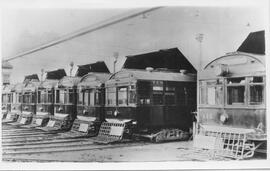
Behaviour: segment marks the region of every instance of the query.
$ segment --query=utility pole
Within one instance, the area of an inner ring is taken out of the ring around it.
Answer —
[[[202,43],[204,35],[205,34],[200,33],[198,34],[197,34],[195,39],[199,42],[199,67],[198,71],[201,71],[202,69]]]
[[[113,55],[114,59],[113,72],[114,74],[116,71],[116,65],[119,54],[118,52],[114,52]]]
[[[205,34],[200,33],[198,34],[197,34],[195,38],[199,43],[199,66],[197,72],[197,92],[199,92],[199,82],[198,75],[200,74],[198,74],[202,69],[202,43],[204,35]],[[196,112],[193,112],[193,118],[194,116],[193,125],[193,138],[197,135],[198,131],[198,126],[199,120],[198,113],[200,112],[198,107]],[[197,104],[199,104],[199,99],[197,96]]]

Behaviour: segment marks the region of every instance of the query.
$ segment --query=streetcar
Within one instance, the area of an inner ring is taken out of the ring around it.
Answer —
[[[22,98],[21,109],[22,111],[19,115],[18,119],[16,123],[11,123],[9,124],[16,125],[28,125],[32,123],[32,119],[33,117],[36,113],[36,104],[37,92],[37,88],[40,83],[39,80],[38,76],[35,74],[29,76],[28,77],[27,75],[24,81],[25,84],[22,90]]]
[[[77,87],[77,117],[74,122],[70,133],[69,134],[79,135],[84,136],[96,136],[99,130],[101,124],[104,120],[105,116],[104,115],[105,93],[104,85],[105,81],[109,78],[110,74],[108,73],[104,73],[92,72],[82,77]]]
[[[12,96],[11,107],[10,112],[8,112],[5,119],[1,121],[3,122],[1,123],[9,123],[16,122],[18,119],[19,115],[22,111],[22,99],[23,89],[25,85],[24,83],[17,83],[12,86],[11,91]]]
[[[47,127],[42,128],[43,130],[50,131],[59,131],[63,132],[68,131],[72,128],[73,123],[77,116],[77,87],[82,77],[90,72],[99,72],[97,73],[109,72],[109,71],[104,61],[97,61],[97,62],[89,64],[82,65],[78,65],[78,69],[75,75],[76,76],[66,76],[61,79],[56,85],[54,88],[54,115],[50,117],[50,119],[46,126]],[[73,130],[77,128],[75,125]],[[76,125],[77,121],[75,124]]]
[[[53,115],[51,115],[49,120],[46,126],[40,128],[46,131],[66,131],[70,129],[74,120],[76,117],[76,100],[77,85],[79,82],[80,78],[78,77],[68,76],[64,76],[54,87],[54,109],[53,107],[54,112]]]
[[[146,68],[146,70],[124,69],[112,75],[109,80],[105,82],[106,95],[105,114],[105,121],[100,129],[100,134],[105,131],[103,128],[110,128],[108,140],[104,139],[101,141],[111,141],[134,137],[145,137],[150,139],[155,142],[160,142],[170,140],[183,140],[189,138],[189,130],[192,125],[192,117],[191,112],[196,110],[196,74],[188,73],[187,70],[181,70],[181,72],[175,72],[163,69],[161,70],[150,68]]]
[[[45,80],[40,82],[40,83],[37,87],[37,94],[36,115],[33,116],[32,122],[31,124],[26,126],[27,127],[44,127],[48,123],[50,116],[53,116],[54,110],[54,88],[59,81],[59,80],[65,76],[66,76],[66,73],[64,69],[60,69],[52,71],[47,71]]]
[[[8,85],[4,85],[2,91],[2,120],[5,119],[8,113],[11,112],[11,104],[13,100],[11,99],[13,98],[11,90],[14,85],[6,84]]]
[[[266,129],[266,81],[265,58],[265,54],[259,54],[238,51],[229,53],[212,61],[199,73],[198,80],[199,81],[198,86],[199,91],[198,102],[198,116],[197,120],[198,124],[198,135],[211,136],[215,136],[219,138],[218,141],[222,144],[220,151],[225,155],[239,159],[251,157],[253,156],[255,150],[262,152],[265,151],[267,134]],[[238,50],[242,50],[243,44],[247,47],[255,47],[253,46],[248,46],[246,40]],[[256,40],[254,37],[252,40]],[[247,40],[251,37],[249,36]]]

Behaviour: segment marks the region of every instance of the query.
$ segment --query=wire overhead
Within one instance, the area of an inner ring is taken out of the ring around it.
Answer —
[[[61,43],[75,38],[92,32],[99,30],[112,25],[119,23],[124,21],[152,11],[162,8],[163,7],[155,7],[153,8],[152,8],[135,13],[124,16],[119,18],[113,19],[109,21],[101,22],[102,23],[92,25],[84,29],[65,35],[62,37],[58,39],[42,45],[36,48],[20,53],[12,57],[7,58],[9,59],[5,59],[2,61],[10,61],[24,56],[41,50],[45,49],[50,47]]]

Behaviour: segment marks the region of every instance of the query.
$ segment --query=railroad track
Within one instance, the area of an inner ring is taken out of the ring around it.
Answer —
[[[33,136],[41,134],[45,135],[50,134],[56,134],[52,132],[21,132],[21,134],[20,132],[18,136],[18,133],[14,133],[10,134],[7,133],[3,134],[2,135],[6,137],[14,137],[29,136]]]
[[[111,145],[113,144],[102,145],[96,144],[92,143],[94,144],[85,144],[84,146],[78,145],[71,147],[68,149],[48,150],[47,151],[23,152],[3,153],[2,158],[3,161],[13,161],[19,162],[17,161],[24,162],[34,162],[32,161],[39,162],[63,162],[67,160],[55,159],[56,158],[50,159],[49,159],[45,157],[43,158],[39,156],[42,156],[54,153],[55,154],[56,153],[61,154],[70,152],[75,151],[73,152],[84,151],[88,151],[88,152],[93,154],[91,151],[95,152],[93,151],[108,149],[120,148],[129,147],[134,147],[143,145],[147,145],[146,144],[138,143],[128,143],[120,144],[122,143],[116,144]],[[72,162],[74,162],[73,159]],[[84,161],[87,162],[89,161]]]
[[[37,141],[22,143],[23,142],[15,143],[7,144],[9,143],[3,144],[2,145],[3,148],[8,146],[10,147],[15,146],[19,146],[17,147],[21,146],[32,145],[37,145],[48,144],[53,143],[57,144],[55,143],[70,142],[74,142],[87,140],[85,138],[81,139],[77,138],[79,139],[55,139],[51,140]]]
[[[67,144],[61,147],[59,147],[61,144],[57,146],[44,147],[42,148],[38,147],[34,148],[32,146],[31,150],[28,150],[28,148],[14,149],[3,149],[3,158],[10,158],[11,156],[15,157],[21,155],[29,155],[36,154],[40,155],[42,153],[47,153],[64,152],[79,151],[92,150],[111,149],[116,148],[131,147],[145,145],[151,143],[134,143],[136,142],[131,143],[127,143],[121,144],[123,143],[115,144],[110,144],[104,145],[96,144],[90,141],[89,142],[85,142],[82,144]]]
[[[2,136],[2,161],[36,161],[41,162],[48,161],[46,162],[58,161],[62,160],[54,159],[50,160],[50,156],[46,159],[39,159],[39,156],[49,156],[53,154],[62,154],[67,152],[100,150],[114,148],[118,148],[136,146],[146,145],[148,143],[142,142],[132,142],[128,141],[124,143],[111,144],[103,145],[94,143],[92,139],[90,138],[74,137],[70,137],[60,133],[48,132],[33,128],[25,128],[14,126],[9,125],[7,129],[3,129]],[[2,128],[7,128],[5,124]]]
[[[61,153],[84,151],[100,150],[118,148],[146,145],[151,143],[134,142],[124,143],[114,144],[110,144],[104,145],[96,144],[89,139],[80,139],[74,140],[64,139],[62,140],[56,140],[52,141],[42,142],[23,144],[19,144],[7,145],[3,146],[3,153],[2,157],[4,161],[34,161],[31,159],[33,159],[40,162],[45,161],[41,159],[35,159],[35,156],[38,156],[38,158],[42,155],[49,155],[57,153]],[[44,160],[47,161],[62,161],[60,160]]]

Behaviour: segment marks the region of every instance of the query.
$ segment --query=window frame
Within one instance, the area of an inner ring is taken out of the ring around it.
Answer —
[[[130,107],[131,106],[136,106],[137,104],[137,95],[136,84],[130,84],[128,87],[128,92],[127,97],[128,95],[127,102]],[[133,100],[131,103],[131,94],[133,94],[134,95],[132,100]]]
[[[164,94],[164,104],[168,106],[168,105],[172,106],[176,106],[177,104],[176,89],[177,87],[175,82],[167,82],[165,83]],[[166,97],[167,96],[171,96],[172,93],[173,95],[172,94],[173,98],[173,103],[171,104],[168,103]],[[174,88],[172,89],[169,88]]]
[[[63,88],[65,89],[60,88],[58,89],[56,89],[54,90],[55,94],[55,98],[54,96],[55,102],[55,104],[73,105],[75,99],[73,98],[77,98],[75,96],[75,91],[77,91],[73,89],[75,88]],[[60,95],[62,94],[63,99],[64,98],[62,103],[61,101],[61,97]],[[70,101],[70,97],[72,97],[72,101]],[[57,97],[59,101],[57,103]],[[57,92],[59,92],[59,96],[58,94]],[[64,93],[61,93],[62,92]]]
[[[199,105],[202,106],[220,107],[224,106],[225,104],[226,95],[225,94],[225,83],[224,83],[226,79],[218,77],[218,78],[213,79],[209,79],[199,80],[198,85],[199,83],[199,95],[198,93],[199,99]],[[214,88],[215,92],[215,104],[208,104],[208,88]],[[216,100],[217,94],[217,88],[220,88],[221,86],[222,90],[220,94],[223,96],[220,98],[221,102],[220,104],[217,104],[217,98]],[[205,97],[206,97],[205,102],[206,103],[202,103],[202,91],[203,87],[206,92]],[[219,80],[222,82],[219,84],[217,84],[217,80]],[[215,82],[215,84],[207,84],[211,82]],[[205,84],[202,83],[205,82]]]
[[[152,81],[139,81],[141,80],[137,81],[136,86],[136,91],[137,97],[136,97],[138,105],[143,106],[148,106],[152,105],[152,97],[153,85]],[[149,103],[147,102],[149,99]],[[140,102],[143,101],[143,103]],[[142,86],[143,88],[140,87]],[[146,85],[143,85],[144,84]]]
[[[151,99],[152,103],[150,101],[150,104],[158,106],[162,106],[165,105],[165,83],[164,81],[154,80],[156,81],[152,81],[152,95]],[[154,96],[157,95],[161,97],[160,99],[162,100],[162,103],[156,103],[156,101],[155,101],[156,99],[154,101]],[[162,89],[156,90],[158,89],[154,90],[156,88],[154,87],[158,87]]]
[[[232,108],[245,107],[251,108],[256,107],[265,107],[266,101],[265,96],[266,98],[266,92],[265,88],[266,83],[265,76],[263,75],[255,75],[251,76],[244,76],[228,77],[224,79],[225,85],[224,89],[226,89],[224,93],[225,93],[225,97],[224,101],[226,101],[225,105],[223,106]],[[231,105],[227,103],[228,97],[227,87],[231,87],[229,86],[243,86],[245,87],[244,98],[244,104],[242,105]],[[255,105],[250,104],[250,87],[253,85],[261,85],[263,86],[262,97],[263,95],[263,100],[261,104]],[[240,84],[238,83],[227,84],[227,79],[234,78],[241,78],[239,77],[244,77],[245,79],[245,83]],[[249,80],[253,77],[261,77],[263,78],[263,82],[261,83],[250,83]]]
[[[265,84],[266,86],[266,77],[264,76],[249,76],[247,79],[247,88],[248,92],[247,97],[248,98],[247,101],[247,105],[250,107],[256,107],[265,106],[266,102],[266,91],[265,86],[266,88]],[[251,93],[250,95],[251,91],[250,90],[251,86],[255,86],[257,85],[262,86],[262,100],[261,104],[250,104],[251,100]],[[262,77],[263,81],[258,83],[251,83],[250,80],[252,77]]]
[[[128,99],[129,95],[128,91],[129,93],[129,90],[128,85],[123,85],[125,86],[117,86],[117,88],[116,93],[117,91],[116,95],[117,94],[116,98],[116,102],[117,106],[128,106],[129,104]],[[119,93],[122,92],[120,93],[124,92],[126,95],[125,99],[126,101],[127,102],[120,104],[119,101]],[[118,91],[122,88],[125,88],[127,90],[123,91],[124,90],[120,91]]]
[[[106,103],[104,103],[108,106],[117,106],[117,87],[113,86],[109,86],[111,87],[106,87]],[[109,97],[108,99],[109,94],[114,94],[114,99],[109,99],[112,100],[112,103],[108,103]]]
[[[105,92],[99,89],[95,89],[94,91],[94,95],[95,99],[94,98],[95,102],[95,105],[105,105],[103,103],[105,102],[101,99],[105,97],[102,97],[102,92]]]
[[[83,105],[84,96],[84,92],[83,91],[85,90],[82,89],[78,89],[77,96],[77,105],[81,106],[82,105]]]

